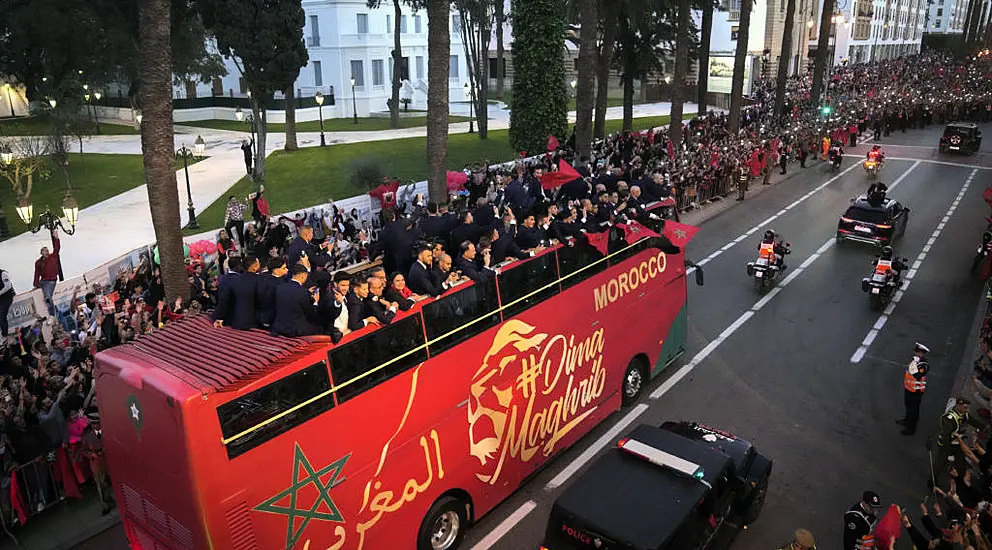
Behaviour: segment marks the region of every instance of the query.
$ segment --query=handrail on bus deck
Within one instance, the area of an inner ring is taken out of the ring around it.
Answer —
[[[594,266],[606,261],[615,256],[623,253],[638,245],[644,240],[652,237],[644,237],[633,243],[577,270],[563,277],[560,276],[553,281],[517,299],[464,324],[440,336],[426,342],[341,384],[333,386],[329,389],[249,428],[230,437],[221,439],[221,444],[226,445],[321,399],[325,398],[373,373],[383,369],[390,365],[426,348],[470,326],[482,321],[543,291]],[[697,285],[700,280],[702,274],[697,265]]]

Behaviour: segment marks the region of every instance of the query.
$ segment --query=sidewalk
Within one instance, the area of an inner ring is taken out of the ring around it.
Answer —
[[[78,276],[134,249],[155,242],[146,187],[142,185],[80,211],[75,235],[62,237],[61,261],[66,280]],[[189,167],[193,203],[198,213],[217,200],[244,175],[244,164],[240,144],[249,133],[207,129],[176,125],[175,146],[190,146],[199,134],[206,142],[205,159]],[[43,231],[37,234],[25,233],[0,243],[0,256],[16,290],[24,293],[32,288],[33,265],[41,247],[51,245],[48,233]],[[426,136],[426,127],[368,132],[326,132],[325,136],[329,144],[365,142]],[[114,154],[141,154],[140,135],[120,136],[92,136],[83,143],[86,152]],[[661,116],[669,114],[671,103],[634,105],[634,117]],[[177,181],[182,226],[187,222],[187,198],[183,170],[178,170]],[[508,128],[508,112],[493,105],[490,113],[501,117],[490,121],[490,130]],[[296,135],[299,147],[319,147],[319,132],[307,132]],[[285,147],[284,133],[268,134],[266,155]],[[622,106],[607,109],[607,119],[623,118]],[[451,124],[449,132],[455,134],[468,132],[468,123]],[[459,109],[468,109],[467,105],[453,104],[452,114],[461,114]],[[696,104],[686,103],[684,112],[691,113],[697,110]],[[572,111],[570,121],[575,119]]]
[[[12,528],[12,533],[20,544],[16,546],[11,538],[0,532],[0,550],[68,550],[96,535],[120,523],[120,515],[116,508],[105,516],[101,515],[101,507],[95,489],[88,485],[84,489],[84,498],[80,500],[67,499],[60,504],[28,519],[24,526]]]

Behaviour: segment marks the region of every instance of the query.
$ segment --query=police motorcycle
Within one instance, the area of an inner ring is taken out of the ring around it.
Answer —
[[[976,256],[972,265],[971,270],[974,271],[985,262],[992,251],[992,218],[986,218],[987,222],[987,226],[982,235],[982,243],[977,247]]]
[[[756,260],[747,264],[746,271],[749,277],[753,278],[757,290],[761,291],[774,285],[785,268],[784,255],[791,253],[791,243],[784,243],[775,240],[776,236],[774,231],[767,230],[759,247],[759,254]],[[779,258],[779,254],[775,253],[777,247],[783,258]]]
[[[828,152],[828,159],[831,163],[830,168],[831,172],[839,172],[843,159],[843,148],[834,146]]]
[[[884,246],[881,254],[873,262],[873,271],[870,276],[862,279],[862,291],[868,294],[871,309],[882,309],[890,303],[895,293],[901,286],[900,272],[905,269],[908,259],[904,258],[893,258],[893,249],[889,246]]]
[[[882,167],[883,156],[879,148],[876,148],[871,151],[866,159],[863,163],[863,167],[870,180],[874,181],[877,177]]]

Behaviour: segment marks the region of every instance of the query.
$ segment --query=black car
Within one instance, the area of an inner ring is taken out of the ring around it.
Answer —
[[[640,425],[598,460],[554,502],[541,550],[711,550],[727,548],[742,528],[758,519],[764,502],[773,462],[757,452],[751,444],[728,433],[698,424],[685,422],[668,422],[659,427]]]
[[[894,199],[886,198],[880,201],[869,201],[864,195],[852,200],[851,204],[839,220],[836,236],[838,243],[844,240],[850,240],[881,245],[889,244],[895,239],[905,234],[910,210]]]
[[[939,147],[941,153],[953,152],[972,153],[978,152],[981,147],[982,134],[977,124],[968,122],[955,122],[946,125],[942,137],[940,138]]]

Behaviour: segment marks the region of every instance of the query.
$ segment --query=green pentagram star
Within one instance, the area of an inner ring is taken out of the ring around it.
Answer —
[[[342,523],[344,519],[328,492],[347,478],[342,477],[343,468],[350,457],[350,453],[318,471],[314,470],[301,448],[295,444],[292,485],[254,508],[257,511],[287,516],[286,550],[293,548],[308,524],[313,519]],[[309,509],[297,507],[297,495],[299,491],[312,484],[318,489],[319,495]],[[283,506],[276,504],[289,496],[289,506]],[[317,511],[321,503],[326,504],[327,512]],[[306,471],[306,477],[300,480],[300,466]],[[330,473],[330,478],[325,484],[320,479]],[[302,523],[294,529],[297,518],[302,518]]]
[[[676,229],[673,233],[676,238],[680,241],[685,239],[687,235],[685,231],[681,229]]]

